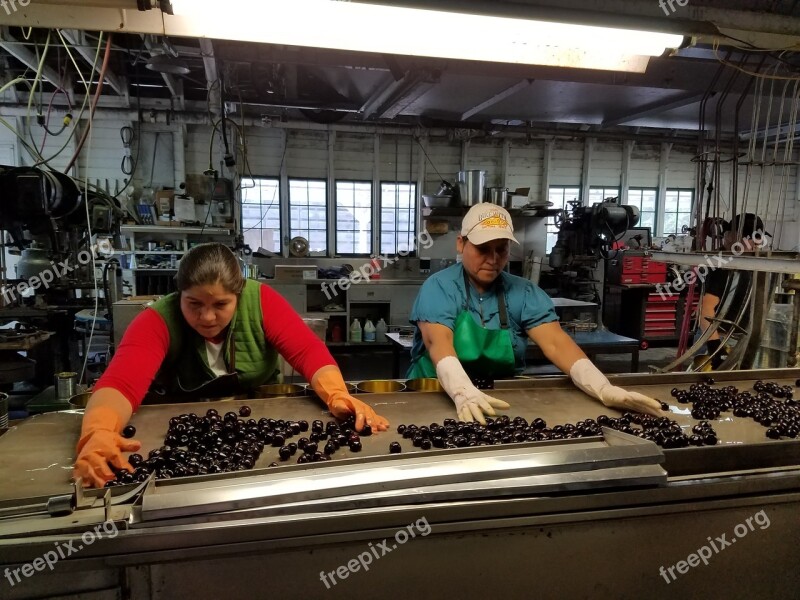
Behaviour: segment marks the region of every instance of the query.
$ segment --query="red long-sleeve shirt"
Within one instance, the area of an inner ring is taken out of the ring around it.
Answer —
[[[122,393],[130,402],[134,411],[138,408],[167,354],[170,342],[167,325],[155,310],[147,308],[132,321],[117,349],[115,356],[94,389],[112,388]],[[265,338],[308,382],[321,367],[336,364],[326,346],[305,324],[300,317],[282,296],[266,285],[261,284],[260,295]]]

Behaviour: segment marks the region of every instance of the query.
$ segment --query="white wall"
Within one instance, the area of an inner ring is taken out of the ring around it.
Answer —
[[[623,142],[616,140],[594,140],[590,165],[584,165],[586,140],[554,140],[549,173],[544,173],[545,141],[540,139],[527,140],[494,138],[467,141],[443,137],[421,138],[430,159],[423,157],[421,145],[409,135],[399,134],[337,131],[334,136],[332,174],[328,154],[330,134],[326,131],[249,127],[246,131],[249,172],[256,176],[279,176],[282,162],[288,177],[328,178],[368,180],[424,181],[419,194],[434,194],[440,185],[437,169],[443,178],[453,182],[457,171],[464,169],[482,169],[487,171],[487,185],[499,185],[511,188],[531,187],[530,200],[543,198],[545,180],[551,185],[582,185],[584,174],[589,172],[589,186],[618,186],[623,178]],[[140,160],[134,179],[137,189],[150,184],[154,131],[159,131],[159,153],[152,184],[175,186],[188,177],[199,176],[209,167],[210,126],[143,126],[136,142],[141,143]],[[797,168],[789,167],[783,180],[781,168],[776,169],[771,182],[772,198],[767,202],[770,173],[768,169],[759,197],[760,167],[751,168],[752,180],[748,196],[747,210],[758,210],[775,236],[775,245],[785,249],[797,248],[799,240]],[[84,176],[104,187],[107,178],[112,192],[127,179],[119,167],[124,152],[118,129],[129,122],[96,121],[93,129],[91,150],[86,144],[79,158],[75,175]],[[633,143],[627,179],[629,187],[658,187],[662,145],[649,143]],[[696,176],[693,147],[669,148],[665,186],[672,188],[694,188]],[[0,126],[0,146],[12,147],[19,164],[31,164],[32,160],[12,133]],[[730,163],[723,166],[720,194],[722,215],[730,219]],[[227,176],[233,175],[221,166],[222,150],[221,136],[217,130],[211,165]],[[44,155],[50,155],[63,144],[63,135],[58,138],[47,137]],[[74,142],[52,163],[58,168],[64,167],[74,151]],[[741,210],[747,169],[741,167],[738,204]],[[32,133],[35,142],[41,144],[42,129],[33,122]],[[28,126],[25,118],[10,120],[23,131]],[[781,209],[777,200],[783,189],[786,204]],[[235,168],[245,171],[243,160]]]

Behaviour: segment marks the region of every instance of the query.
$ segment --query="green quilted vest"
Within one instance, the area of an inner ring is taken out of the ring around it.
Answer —
[[[226,366],[231,369],[231,348],[233,348],[234,366],[240,384],[243,389],[250,389],[276,380],[278,373],[278,352],[265,340],[260,294],[260,283],[248,279],[238,301],[237,309],[229,327],[223,352]],[[152,307],[164,320],[169,331],[170,343],[166,357],[156,377],[156,382],[169,393],[189,392],[216,378],[208,364],[205,339],[187,324],[180,310],[180,292],[175,292],[160,299]]]

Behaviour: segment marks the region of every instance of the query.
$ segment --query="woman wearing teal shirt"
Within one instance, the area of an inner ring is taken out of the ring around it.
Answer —
[[[532,282],[503,272],[509,259],[510,241],[516,242],[509,213],[501,207],[486,203],[473,206],[464,218],[456,247],[463,261],[432,276],[421,287],[410,317],[416,325],[409,378],[437,377],[455,404],[459,419],[485,422],[484,415],[494,415],[496,408],[509,408],[508,404],[485,394],[473,385],[471,378],[482,377],[502,378],[512,376],[524,363],[525,350],[529,339],[536,343],[548,359],[569,376],[578,388],[610,407],[661,416],[660,403],[637,392],[630,392],[612,385],[560,326],[550,298]]]

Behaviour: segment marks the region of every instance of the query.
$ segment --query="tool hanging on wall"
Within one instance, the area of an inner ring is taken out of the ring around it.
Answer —
[[[120,136],[122,141],[125,154],[122,159],[120,167],[123,174],[130,175],[133,173],[133,159],[131,150],[131,146],[134,138],[134,131],[132,127],[128,126],[123,126],[120,130]]]

